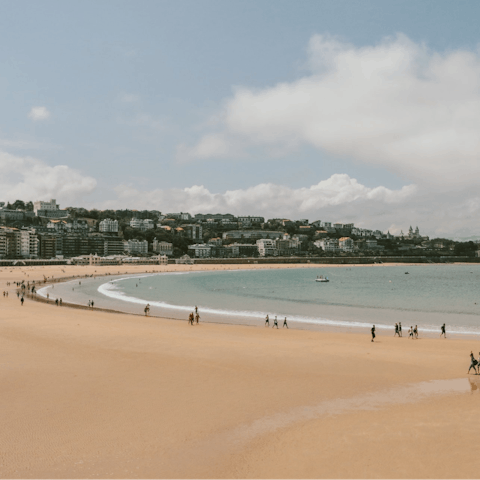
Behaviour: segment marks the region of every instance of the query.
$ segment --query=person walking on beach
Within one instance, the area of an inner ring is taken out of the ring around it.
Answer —
[[[441,332],[440,337],[444,336],[445,339],[446,337],[446,327],[445,323],[444,323],[441,328]]]
[[[282,328],[287,327],[288,330],[287,318],[288,317],[285,317]]]
[[[265,320],[265,326],[268,327],[269,327],[269,316],[267,313]]]
[[[397,323],[395,325],[395,329],[394,338],[397,334],[400,338],[399,330],[399,327]]]
[[[474,356],[473,351],[471,351],[470,356],[471,363],[468,371],[467,374],[469,374],[471,369],[473,368],[476,375],[477,373],[477,365],[478,363]]]
[[[375,325],[373,325],[371,329],[371,333],[372,337],[371,342],[375,342],[374,341],[376,335],[375,334]]]
[[[415,339],[418,339],[418,329],[417,324],[413,330],[413,334],[414,332]]]
[[[198,311],[195,316],[195,320],[197,325],[199,324],[200,314],[199,316]]]
[[[189,316],[189,324],[193,326],[194,319],[194,315],[192,311]]]
[[[402,337],[402,326],[400,321],[399,324],[399,336]]]
[[[22,306],[23,306],[24,302],[24,297],[22,296],[20,301]]]
[[[409,337],[409,338],[414,339],[413,327],[412,325],[408,331]]]
[[[272,329],[273,328],[275,328],[275,326],[278,330],[278,326],[277,317],[276,315],[274,321]]]

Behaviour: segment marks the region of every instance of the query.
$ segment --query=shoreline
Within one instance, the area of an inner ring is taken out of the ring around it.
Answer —
[[[83,280],[82,289],[91,282],[95,290],[86,296],[79,289],[74,292],[56,291],[50,290],[51,298],[48,302],[41,291],[53,284],[43,285],[34,300],[53,303],[57,297],[62,297],[64,307],[91,310],[87,305],[91,298],[95,303],[94,310],[120,314],[144,316],[143,309],[146,303],[150,304],[151,311],[149,316],[153,318],[186,321],[190,307],[165,303],[161,301],[144,300],[134,297],[129,300],[117,296],[109,297],[96,289],[103,285],[120,279],[169,274],[204,272],[217,272],[309,268],[317,268],[317,266],[304,264],[296,265],[277,264],[279,265],[225,265],[221,267],[208,265],[195,266],[189,265],[162,266],[162,269],[142,271],[142,266],[138,266],[135,272],[120,272],[112,265],[107,272],[102,273],[97,270],[92,274],[81,276],[57,278],[53,283],[72,284],[77,280]],[[323,309],[347,312],[351,320],[332,317],[327,314],[318,318],[298,318],[294,315],[287,314],[290,328],[303,330],[345,333],[361,333],[368,336],[371,327],[370,323],[376,324],[378,336],[393,334],[395,319],[391,325],[379,319],[389,317],[393,314],[399,315],[404,327],[404,337],[408,336],[407,330],[410,323],[419,324],[417,317],[421,315],[424,321],[420,328],[420,338],[435,338],[440,332],[440,323],[436,329],[436,313],[431,314],[425,311],[405,310],[401,312],[381,307],[349,306],[333,306],[323,305]],[[210,323],[264,327],[265,312],[223,310],[216,307],[200,306],[201,323]],[[468,327],[449,326],[446,334],[469,340],[478,338],[480,332],[468,331]],[[361,265],[361,267],[404,267],[404,264],[378,264],[376,265]],[[372,320],[358,319],[355,315],[358,309]],[[280,319],[285,315],[281,312],[268,312],[273,322],[273,316],[278,314]],[[335,268],[351,269],[350,265],[335,265]],[[455,317],[456,313],[442,313],[446,318],[450,316]],[[409,264],[423,268],[424,264]],[[331,268],[331,265],[323,265],[319,268]],[[102,277],[106,282],[98,282]]]

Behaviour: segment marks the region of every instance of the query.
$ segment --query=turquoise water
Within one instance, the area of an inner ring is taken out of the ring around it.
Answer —
[[[282,320],[286,316],[290,324],[295,323],[321,326],[365,328],[375,323],[378,329],[391,329],[395,322],[402,322],[405,334],[409,326],[417,324],[422,332],[439,332],[439,326],[445,322],[448,326],[448,332],[480,335],[480,265],[429,265],[428,266],[364,267],[252,270],[177,273],[120,278],[107,283],[103,282],[98,289],[101,294],[118,301],[144,305],[148,303],[161,314],[184,319],[196,304],[203,319],[226,318],[243,319],[250,323],[260,323],[267,313]],[[328,276],[330,283],[315,283],[315,277],[320,274]]]

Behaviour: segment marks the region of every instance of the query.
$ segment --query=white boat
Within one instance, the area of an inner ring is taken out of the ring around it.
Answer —
[[[329,282],[329,281],[328,277],[322,275],[318,275],[316,279],[316,282]]]

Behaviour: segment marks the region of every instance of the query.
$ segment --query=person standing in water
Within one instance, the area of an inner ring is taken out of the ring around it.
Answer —
[[[371,333],[372,337],[371,342],[374,342],[374,339],[376,335],[375,334],[375,325],[373,325],[371,329]]]
[[[282,328],[287,327],[288,330],[287,318],[288,317],[285,317]]]
[[[276,315],[274,321],[272,329],[273,328],[275,328],[275,326],[278,330],[278,326],[277,317]]]
[[[446,327],[445,322],[441,327],[441,332],[440,337],[444,336],[445,339],[446,337]]]

